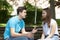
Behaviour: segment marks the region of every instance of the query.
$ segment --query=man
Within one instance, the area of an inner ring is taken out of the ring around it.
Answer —
[[[37,32],[37,29],[34,29],[30,32],[26,32],[25,29],[25,23],[23,19],[24,17],[25,19],[27,14],[26,13],[26,8],[22,7],[18,7],[17,12],[17,16],[10,18],[7,23],[4,34],[4,39],[7,40],[33,40],[33,34]],[[19,33],[20,32],[22,33]]]

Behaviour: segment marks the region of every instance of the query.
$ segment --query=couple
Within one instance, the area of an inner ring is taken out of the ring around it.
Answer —
[[[26,32],[25,29],[25,23],[23,19],[24,17],[25,19],[27,14],[26,13],[26,8],[24,7],[18,7],[17,12],[17,16],[10,18],[7,23],[4,34],[4,40],[34,40],[34,33],[38,32],[36,31],[38,30],[34,28],[31,32]],[[55,20],[51,18],[51,16],[49,8],[45,8],[47,9],[43,9],[42,13],[42,17],[43,23],[42,22],[43,28],[43,33],[41,39],[38,40],[48,40],[46,39],[50,40],[48,39],[53,40],[59,40],[58,35],[59,35],[58,32],[58,28],[57,24]],[[19,33],[20,32],[22,33]]]

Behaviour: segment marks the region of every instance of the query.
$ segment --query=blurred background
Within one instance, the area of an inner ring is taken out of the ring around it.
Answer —
[[[59,30],[59,34],[60,32],[60,0],[0,0],[0,40],[3,40],[3,35],[6,25],[6,24],[9,19],[10,18],[17,15],[16,10],[18,7],[22,6],[26,7],[27,12],[27,16],[25,20],[24,18],[24,20],[26,24],[26,30],[30,31],[34,28],[32,27],[37,27],[41,29],[34,35],[35,40],[36,39],[41,38],[42,28],[42,24],[41,26],[42,22],[42,14],[41,16],[42,12],[42,9],[49,7],[50,7],[51,12],[52,16],[52,18],[53,18],[57,21],[59,29],[58,32]],[[59,36],[60,38],[60,35]]]
[[[24,18],[26,25],[26,27],[33,27],[35,25],[41,26],[42,20],[41,19],[42,9],[49,7],[51,8],[51,13],[53,18],[56,19],[57,22],[60,27],[60,0],[20,0],[17,5],[19,4],[19,6],[25,6],[27,9],[27,16],[25,20]],[[17,7],[13,5],[16,5],[15,4],[14,2],[18,3],[16,1],[18,0],[7,0],[9,1],[5,0],[0,0],[0,27],[5,27],[7,22],[9,18],[16,15],[16,11],[15,13]],[[13,3],[14,3],[14,4],[13,4]]]

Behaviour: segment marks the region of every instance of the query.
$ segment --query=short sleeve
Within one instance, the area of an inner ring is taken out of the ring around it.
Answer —
[[[25,22],[23,20],[23,28],[25,28]]]
[[[15,28],[16,22],[15,20],[11,19],[9,22],[10,29],[11,28]]]

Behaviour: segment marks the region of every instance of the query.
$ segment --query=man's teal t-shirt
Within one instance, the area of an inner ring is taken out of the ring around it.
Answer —
[[[7,23],[4,34],[4,39],[11,37],[10,28],[14,28],[16,33],[19,33],[24,27],[25,29],[25,21],[24,23],[23,19],[21,19],[19,20],[18,16],[13,16],[15,17],[10,18]]]

